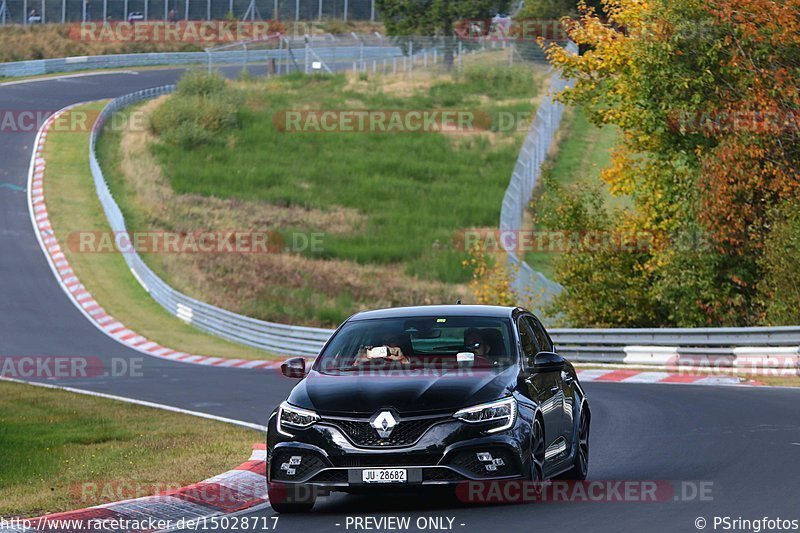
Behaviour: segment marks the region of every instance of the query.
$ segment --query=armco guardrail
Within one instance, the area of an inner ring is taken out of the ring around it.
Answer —
[[[278,73],[310,69],[313,62],[319,61],[331,70],[339,71],[351,69],[378,72],[412,72],[417,68],[425,68],[443,60],[449,53],[453,58],[455,67],[460,68],[464,56],[476,52],[509,47],[511,51],[509,59],[503,61],[512,65],[516,56],[529,60],[545,60],[537,45],[523,46],[510,42],[490,40],[466,41],[462,39],[420,36],[410,37],[385,37],[379,34],[367,35],[354,34],[339,35],[332,34],[295,37],[282,37],[276,34],[264,40],[235,42],[197,52],[160,52],[71,57],[0,63],[0,77],[18,77],[103,69],[137,68],[155,66],[179,66],[206,65],[210,68],[222,66],[262,67],[265,72],[275,68]]]
[[[647,364],[663,364],[663,359],[652,355],[643,355],[637,346],[665,347],[670,356],[698,356],[733,357],[745,347],[763,347],[763,354],[783,353],[787,348],[776,349],[772,347],[800,347],[800,326],[789,327],[666,329],[552,329],[551,333],[560,351],[578,361]],[[280,354],[315,356],[334,330],[296,326],[267,322],[240,315],[197,300],[175,290],[157,276],[135,252],[122,254],[133,274],[148,293],[171,314],[205,331],[229,340]],[[105,122],[114,112],[137,102],[169,93],[174,90],[174,86],[165,86],[135,93],[113,100],[103,109],[92,131],[90,143],[90,165],[97,192],[111,227],[115,233],[127,233],[124,217],[111,194],[96,157],[95,148],[97,137]],[[656,348],[651,351],[657,355],[664,351]],[[762,353],[759,348],[752,353]]]
[[[18,77],[101,69],[146,67],[153,66],[178,66],[205,65],[211,63],[215,66],[230,65],[245,65],[257,63],[265,64],[272,60],[287,62],[291,60],[290,51],[283,49],[263,49],[259,50],[240,50],[215,52],[210,55],[205,52],[178,52],[125,54],[94,56],[85,56],[51,59],[35,60],[7,63],[0,63],[0,76],[11,77]],[[364,56],[361,47],[336,47],[339,61],[353,61]],[[397,56],[402,53],[397,47],[387,46],[378,49],[370,46],[368,57],[372,59]],[[322,54],[326,59],[330,57],[327,48],[314,49],[318,54]]]
[[[136,252],[122,254],[133,274],[152,298],[173,315],[205,331],[226,339],[275,353],[294,355],[316,355],[333,330],[271,323],[243,316],[194,299],[175,290],[162,280],[148,267]],[[98,195],[112,230],[116,234],[127,234],[127,229],[122,212],[113,198],[96,157],[95,148],[97,137],[105,122],[114,112],[137,102],[167,94],[175,90],[173,85],[138,92],[113,100],[103,109],[91,132],[89,153],[91,170]]]

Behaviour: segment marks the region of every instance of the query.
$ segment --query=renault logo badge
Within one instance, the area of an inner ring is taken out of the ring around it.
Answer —
[[[372,420],[371,425],[377,432],[380,438],[388,438],[397,424],[397,421],[390,411],[382,411]]]

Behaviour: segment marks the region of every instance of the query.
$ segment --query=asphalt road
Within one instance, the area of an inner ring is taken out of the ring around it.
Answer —
[[[278,531],[354,531],[353,517],[412,517],[410,531],[416,530],[418,516],[453,518],[452,529],[465,531],[580,529],[588,531],[696,531],[695,520],[700,516],[708,521],[705,529],[712,530],[714,515],[748,519],[777,518],[800,520],[800,390],[590,383],[586,385],[593,408],[590,479],[596,481],[658,481],[657,502],[565,502],[494,506],[462,503],[458,498],[418,492],[379,497],[335,495],[320,501],[311,515],[279,517]],[[56,282],[39,247],[30,222],[24,190],[35,131],[19,132],[0,130],[0,355],[95,356],[109,363],[112,359],[141,361],[142,375],[103,379],[59,380],[62,385],[154,402],[255,423],[264,424],[273,406],[283,399],[293,382],[272,372],[202,367],[150,358],[122,346],[99,331],[75,309]],[[181,70],[150,71],[134,74],[113,74],[0,86],[0,110],[53,111],[76,102],[115,96],[176,81]],[[254,515],[272,516],[271,509]]]

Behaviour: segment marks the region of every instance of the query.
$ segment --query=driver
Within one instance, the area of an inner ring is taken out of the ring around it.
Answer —
[[[404,353],[402,348],[404,335],[390,332],[384,334],[381,338],[382,339],[377,346],[387,348],[387,354],[379,357],[374,356],[370,357],[369,353],[372,348],[363,346],[359,349],[358,354],[352,366],[358,366],[375,359],[379,359],[388,361],[397,362],[403,365],[410,365],[411,361]]]
[[[464,334],[464,339],[465,349],[477,356],[486,357],[492,347],[487,342],[480,330],[476,328],[468,328]]]

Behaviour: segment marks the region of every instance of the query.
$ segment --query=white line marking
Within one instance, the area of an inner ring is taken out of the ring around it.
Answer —
[[[52,76],[23,80],[12,81],[0,83],[0,87],[47,81],[94,76],[119,74],[138,75],[139,72],[131,70],[113,70],[115,71],[92,72],[63,75]]]
[[[166,411],[189,415],[244,427],[262,432],[266,432],[266,427],[258,424],[228,418],[201,412],[188,410],[181,408],[168,405],[129,398],[76,388],[44,383],[26,381],[14,378],[0,376],[0,381],[5,381],[30,385],[44,388],[61,390],[78,394],[124,402],[136,405],[159,409]]]

